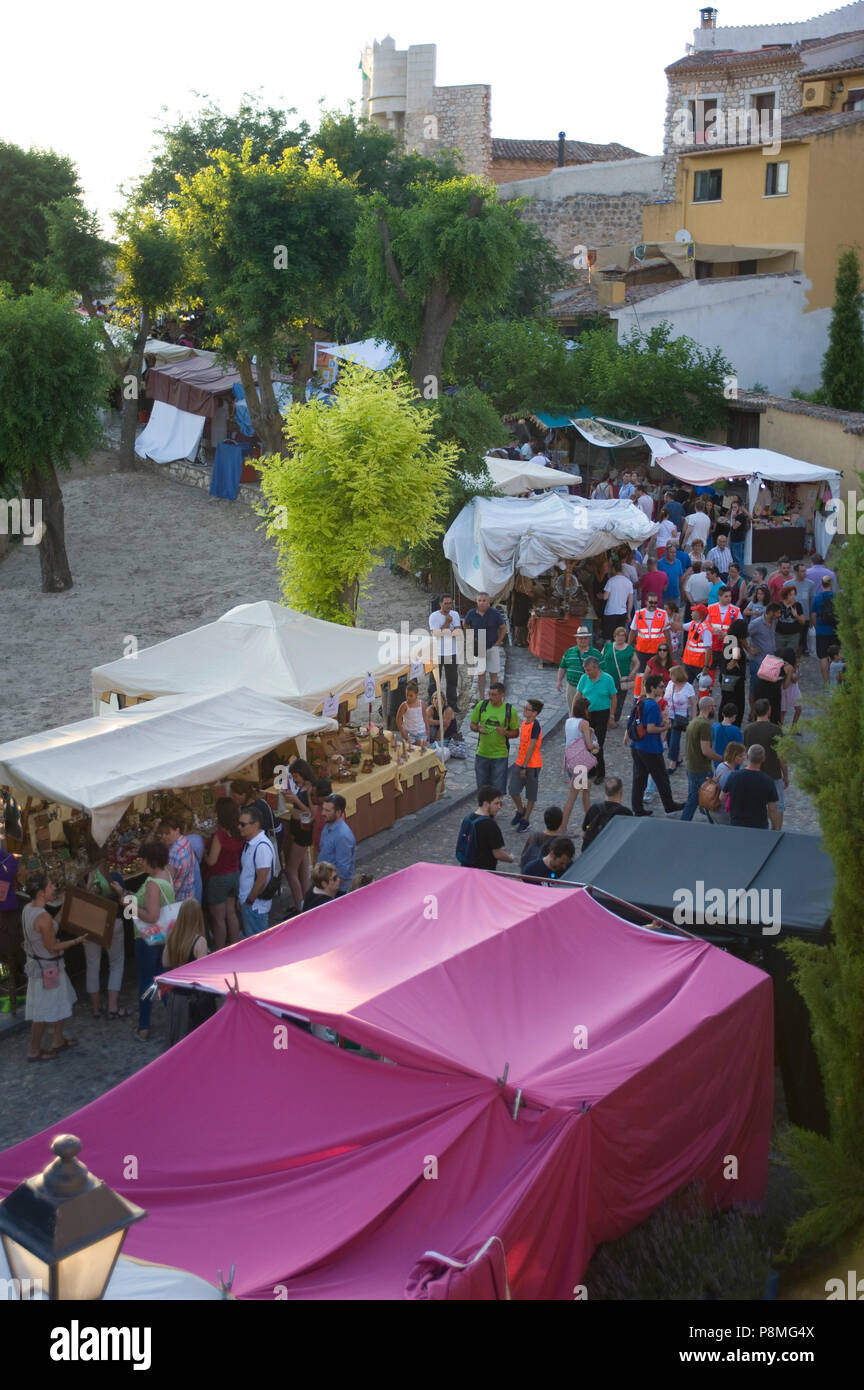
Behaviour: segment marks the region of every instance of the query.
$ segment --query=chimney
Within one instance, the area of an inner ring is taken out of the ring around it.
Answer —
[[[700,8],[701,27],[703,30],[716,29],[716,24],[718,11],[714,8],[710,7]]]
[[[557,168],[563,168],[565,163],[565,131],[560,131],[558,135],[558,143]]]

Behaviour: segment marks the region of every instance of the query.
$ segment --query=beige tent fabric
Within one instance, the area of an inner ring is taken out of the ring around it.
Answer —
[[[684,278],[694,278],[696,261],[719,264],[736,263],[743,260],[765,260],[779,258],[790,254],[794,247],[775,248],[714,244],[697,242],[691,243],[665,242],[648,247],[649,254],[657,253],[670,261]],[[694,258],[688,261],[687,253],[689,245],[694,245]]]

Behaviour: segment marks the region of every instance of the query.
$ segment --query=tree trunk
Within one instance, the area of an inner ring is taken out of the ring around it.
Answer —
[[[32,501],[34,508],[37,501],[41,504],[43,530],[39,550],[42,584],[42,593],[56,593],[65,591],[74,586],[66,552],[63,498],[53,461],[49,458],[41,469],[32,468],[26,478],[26,494]]]
[[[261,364],[263,354],[259,353],[257,371],[261,394],[260,400],[256,387],[250,357],[238,356],[237,366],[253,425],[268,454],[285,455],[284,425],[274,394],[269,363]]]
[[[359,580],[355,579],[343,583],[339,596],[339,605],[350,613],[352,618],[352,625],[356,626],[357,609],[359,598]]]
[[[292,386],[292,398],[295,403],[305,403],[306,384],[313,373],[314,363],[315,325],[307,321],[304,325],[304,330],[301,350],[298,356],[298,362],[294,372]]]
[[[142,385],[143,350],[149,335],[152,320],[149,314],[145,311],[143,320],[134,341],[132,350],[126,365],[122,385],[122,414],[120,456],[120,469],[129,470],[134,468],[134,450]]]
[[[461,302],[448,294],[444,285],[439,281],[433,281],[425,304],[421,337],[413,357],[411,371],[412,380],[419,395],[425,399],[436,399],[441,390],[443,355],[447,339],[461,308]]]

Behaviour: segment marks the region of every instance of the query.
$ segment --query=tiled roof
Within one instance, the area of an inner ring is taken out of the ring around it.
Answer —
[[[492,160],[509,160],[558,161],[558,140],[525,140],[492,138]],[[564,158],[567,165],[627,159],[641,156],[639,152],[616,143],[602,144],[593,144],[572,140],[564,140]]]
[[[780,136],[781,143],[817,136],[842,128],[859,124],[864,120],[864,110],[858,111],[815,114],[800,112],[792,116],[782,117]],[[681,151],[680,158],[687,158],[697,155],[716,154],[727,150],[753,148],[751,144],[730,143],[732,144],[709,146],[702,144]]]
[[[584,314],[605,313],[621,309],[675,289],[683,285],[697,286],[700,293],[710,293],[709,286],[735,284],[799,275],[799,271],[782,271],[743,276],[719,276],[700,279],[679,277],[673,280],[643,285],[627,284],[625,301],[619,304],[602,305],[598,303],[595,285],[581,287],[569,293],[562,291],[550,310],[550,316],[555,319],[563,318],[567,319]],[[765,399],[757,396],[756,400]]]
[[[856,69],[864,67],[864,48],[852,57],[829,64],[818,65],[803,69],[801,78],[809,78],[830,73]]]
[[[739,391],[736,401],[736,406],[750,410],[757,409],[762,413],[769,406],[784,412],[808,416],[841,424],[845,433],[864,436],[864,413],[843,411],[809,402],[768,394]]]
[[[841,41],[864,36],[864,30],[860,29],[853,31],[848,31],[838,34],[833,34],[827,37],[817,37],[801,41],[798,46],[803,51],[817,50],[821,48],[829,48]]]
[[[776,63],[800,62],[800,55],[797,46],[790,46],[783,48],[763,48],[747,51],[730,50],[705,52],[688,55],[667,66],[664,71],[668,74],[685,74],[691,71],[716,70],[729,66],[743,67],[752,66],[770,66]]]

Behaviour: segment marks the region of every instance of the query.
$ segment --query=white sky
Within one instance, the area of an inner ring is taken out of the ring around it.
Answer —
[[[266,101],[293,106],[313,124],[319,98],[335,108],[360,95],[359,57],[365,45],[390,33],[401,50],[413,43],[437,43],[437,85],[488,83],[492,86],[492,134],[500,138],[555,138],[562,128],[569,138],[598,142],[617,141],[647,154],[660,152],[666,88],[663,67],[682,56],[700,17],[698,0],[664,0],[657,6],[630,0],[588,6],[562,0],[532,6],[441,0],[432,5],[409,0],[330,0],[313,7],[280,1],[176,0],[171,5],[124,4],[114,0],[47,0],[7,6],[3,26],[4,69],[0,90],[0,139],[24,146],[51,147],[75,160],[89,205],[105,220],[119,204],[118,184],[146,170],[161,107],[186,113],[196,110],[195,92],[206,93],[231,111],[246,91],[260,89]],[[822,0],[718,0],[719,25],[792,22],[823,12]]]

